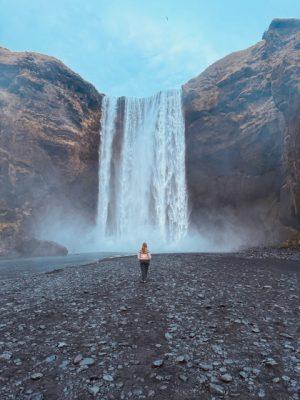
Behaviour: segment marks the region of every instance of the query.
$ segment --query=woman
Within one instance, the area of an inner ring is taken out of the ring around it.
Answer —
[[[138,258],[140,262],[141,274],[141,282],[146,282],[146,280],[150,263],[151,257],[151,255],[148,249],[147,243],[144,242],[138,254]]]

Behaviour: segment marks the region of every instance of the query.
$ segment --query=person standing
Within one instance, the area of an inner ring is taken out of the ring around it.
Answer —
[[[149,266],[150,265],[151,255],[148,249],[147,243],[143,242],[142,246],[138,253],[138,260],[140,261],[141,275],[141,282],[145,283],[147,278]]]

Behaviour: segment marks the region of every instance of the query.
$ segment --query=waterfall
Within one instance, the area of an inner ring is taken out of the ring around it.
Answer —
[[[117,98],[103,97],[99,155],[99,191],[97,229],[102,247],[109,243],[125,248],[134,248],[144,241],[161,249],[168,249],[170,245],[177,243],[186,236],[188,228],[187,195],[185,172],[185,147],[184,124],[180,90],[170,90],[156,94],[148,98]]]

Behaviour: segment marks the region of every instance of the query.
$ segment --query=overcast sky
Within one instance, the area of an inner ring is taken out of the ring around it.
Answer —
[[[278,17],[291,17],[300,18],[300,0],[177,0],[0,0],[0,45],[15,51],[33,51],[55,56],[76,72],[96,86],[98,90],[110,95],[147,96],[164,89],[176,88],[201,72],[210,64],[228,53],[248,47],[260,40],[263,33],[268,27],[272,19]]]

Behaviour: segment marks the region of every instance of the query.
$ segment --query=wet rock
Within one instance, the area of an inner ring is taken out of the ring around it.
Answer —
[[[223,382],[228,383],[232,382],[233,379],[231,375],[227,373],[226,374],[222,374],[220,377],[220,378]]]
[[[163,364],[163,360],[161,359],[156,359],[158,360],[153,361],[152,365],[155,369],[157,367],[161,367]]]
[[[88,391],[91,395],[96,396],[99,392],[100,391],[100,387],[95,385],[91,386],[89,386],[88,389]]]
[[[57,355],[50,355],[52,356],[48,356],[45,360],[47,363],[51,363],[55,361],[57,357],[55,356]]]
[[[0,360],[7,360],[7,361],[11,359],[12,357],[12,353],[8,351],[3,352],[0,356]]]
[[[80,366],[90,366],[94,364],[95,363],[95,359],[90,357],[87,357],[83,359],[80,362]]]
[[[187,361],[186,357],[182,355],[176,357],[176,362],[179,363],[186,363]]]
[[[240,371],[239,373],[240,377],[246,380],[248,378],[248,374],[244,371]]]
[[[211,364],[200,363],[199,366],[202,370],[206,371],[210,371],[213,370],[213,365]]]
[[[33,393],[30,397],[30,400],[44,400],[44,395],[42,393],[38,392],[37,393]]]
[[[63,348],[67,346],[66,342],[59,342],[57,345],[58,348]]]
[[[225,393],[225,391],[222,387],[222,386],[212,383],[209,384],[211,385],[209,385],[211,393],[217,395],[224,395]]]
[[[113,376],[110,374],[104,373],[103,376],[103,380],[104,380],[108,382],[113,382],[114,380]]]
[[[33,380],[38,380],[42,378],[43,376],[43,374],[38,372],[39,373],[35,373],[31,374],[30,378]]]
[[[268,367],[274,367],[278,365],[277,361],[276,361],[272,358],[266,358],[268,359],[264,360],[265,365]]]
[[[186,375],[182,374],[180,376],[179,374],[179,379],[184,382],[187,382],[188,378]]]
[[[74,358],[73,362],[75,365],[80,363],[83,359],[83,356],[80,354],[79,354]]]

